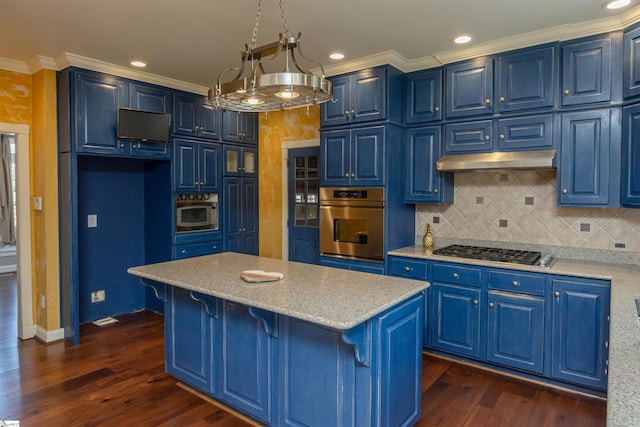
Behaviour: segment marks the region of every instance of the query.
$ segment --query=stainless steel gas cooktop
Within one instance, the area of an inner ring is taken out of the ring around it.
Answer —
[[[433,250],[433,254],[437,255],[457,257],[484,260],[502,262],[508,262],[529,265],[544,265],[548,262],[550,257],[542,257],[541,252],[509,249],[494,248],[462,245],[451,245],[439,249]]]

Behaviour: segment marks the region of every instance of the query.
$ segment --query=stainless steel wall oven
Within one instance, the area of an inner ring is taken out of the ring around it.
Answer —
[[[384,188],[320,188],[320,249],[321,255],[365,260],[367,261],[384,262]]]

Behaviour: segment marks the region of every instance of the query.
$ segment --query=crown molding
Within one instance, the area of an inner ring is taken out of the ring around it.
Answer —
[[[66,52],[55,59],[59,71],[72,66],[118,76],[131,79],[189,92],[204,95],[208,94],[208,88],[198,85],[142,71],[129,68],[82,56]]]
[[[41,55],[37,55],[26,62],[26,63],[31,75],[44,69],[54,70],[56,71],[58,70],[56,62],[53,58],[47,57]]]
[[[324,67],[327,76],[332,76],[360,70],[381,65],[391,65],[404,72],[406,72],[409,61],[397,52],[392,50],[387,51],[375,54],[354,60]]]
[[[2,57],[0,57],[0,69],[19,73],[26,74],[31,74],[29,68],[25,62],[11,59]]]

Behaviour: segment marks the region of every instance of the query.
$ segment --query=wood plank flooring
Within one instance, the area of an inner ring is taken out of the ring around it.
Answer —
[[[0,378],[0,420],[21,420],[21,426],[172,426],[244,427],[251,425],[177,386],[177,381],[164,372],[162,317],[154,313],[144,312],[121,316],[118,323],[101,327],[90,324],[81,326],[81,344],[76,347],[57,342],[46,346],[34,340],[21,341],[16,338],[16,292],[15,275],[0,277]],[[449,361],[426,356],[423,360],[423,383],[422,416],[417,426],[586,426],[604,426],[606,413],[604,401],[569,395],[514,380]]]

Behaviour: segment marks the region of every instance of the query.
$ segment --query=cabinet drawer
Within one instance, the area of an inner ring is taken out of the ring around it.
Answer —
[[[546,281],[545,277],[540,275],[509,272],[493,270],[489,270],[489,288],[513,292],[542,296],[546,295]]]
[[[173,247],[173,259],[180,259],[198,256],[213,254],[222,252],[223,245],[221,241],[212,241],[214,242],[194,243],[195,244],[178,245]]]
[[[399,257],[389,257],[389,275],[420,279],[426,279],[426,268],[427,262],[423,260],[418,260]]]
[[[444,282],[461,284],[469,286],[479,287],[481,283],[482,272],[481,268],[465,267],[455,264],[447,264],[433,263],[432,277],[434,282]]]

